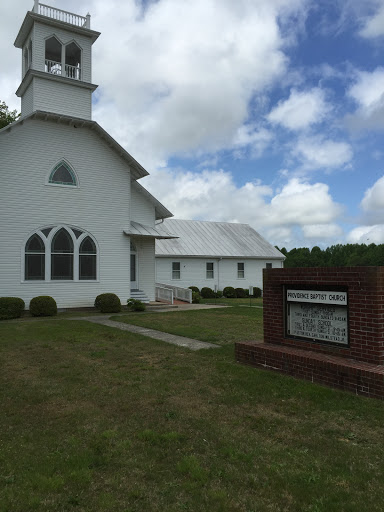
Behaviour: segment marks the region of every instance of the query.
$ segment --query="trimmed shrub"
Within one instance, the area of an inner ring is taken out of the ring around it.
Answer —
[[[206,299],[215,298],[215,294],[214,292],[211,288],[207,287],[203,287],[201,290],[200,294],[202,298]]]
[[[146,307],[146,306],[142,301],[132,298],[131,298],[127,300],[127,305],[129,310],[132,311],[145,311]]]
[[[235,298],[237,297],[236,292],[234,288],[230,286],[223,288],[223,293],[224,297],[229,298]]]
[[[29,310],[32,316],[55,316],[57,313],[57,305],[55,299],[49,296],[37,296],[30,301]]]
[[[192,291],[192,303],[195,304],[200,303],[201,297],[199,293],[195,291]]]
[[[262,292],[260,288],[258,287],[253,287],[253,297],[258,298],[260,298],[262,294]]]
[[[97,296],[94,303],[95,307],[103,313],[117,313],[121,311],[121,302],[119,298],[116,294],[112,293],[104,293]]]
[[[236,297],[239,298],[245,298],[246,296],[245,290],[241,288],[237,288],[235,289]]]
[[[200,291],[198,287],[194,286],[191,286],[188,288],[192,290],[192,292],[196,292],[196,293],[200,294]]]
[[[21,298],[15,297],[0,297],[0,320],[3,320],[21,317],[25,307],[25,303]]]
[[[216,295],[215,293],[216,298],[222,298],[223,296],[223,292],[221,290],[217,290]]]

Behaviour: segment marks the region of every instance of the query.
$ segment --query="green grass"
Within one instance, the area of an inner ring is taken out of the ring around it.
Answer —
[[[382,511],[384,499],[383,473],[384,467],[384,404],[380,401],[362,398],[269,372],[239,365],[234,361],[233,346],[194,352],[126,332],[82,321],[60,319],[0,322],[0,512],[7,512],[129,512],[155,511],[226,512],[339,512]],[[224,308],[232,318],[248,318]]]
[[[228,344],[232,344],[237,341],[262,340],[263,335],[262,326],[262,309],[245,307],[239,305],[238,307],[183,311],[162,312],[133,313],[126,315],[112,318],[119,321],[141,326],[174,334],[223,345]]]

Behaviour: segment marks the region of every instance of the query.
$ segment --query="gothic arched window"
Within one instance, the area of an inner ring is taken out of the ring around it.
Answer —
[[[72,237],[65,228],[61,228],[54,236],[52,240],[51,251],[51,280],[73,280],[73,270],[74,248]]]
[[[52,171],[49,177],[49,184],[55,184],[73,186],[77,186],[77,182],[75,173],[68,164],[64,161],[58,163]]]
[[[25,280],[45,280],[45,245],[41,237],[37,234],[33,234],[28,240],[25,247]]]

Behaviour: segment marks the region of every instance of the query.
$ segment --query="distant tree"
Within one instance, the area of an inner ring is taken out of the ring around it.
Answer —
[[[20,115],[16,110],[12,111],[9,111],[8,107],[5,102],[0,102],[0,129],[1,129],[10,124],[18,119]]]

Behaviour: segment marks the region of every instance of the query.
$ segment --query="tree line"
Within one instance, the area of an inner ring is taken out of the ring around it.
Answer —
[[[384,244],[377,245],[372,243],[368,245],[364,244],[340,244],[334,245],[323,250],[319,247],[315,245],[312,249],[306,248],[294,248],[289,251],[284,247],[280,249],[276,248],[286,256],[284,267],[311,267],[356,266],[377,266],[384,265]]]

